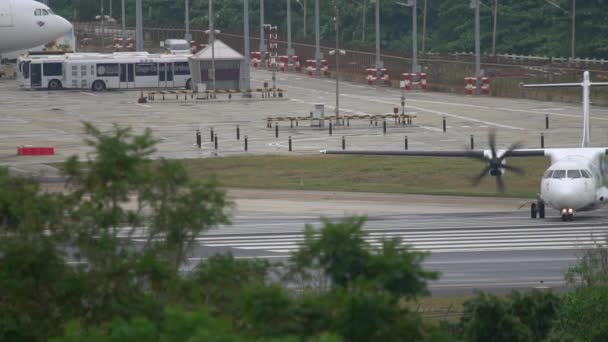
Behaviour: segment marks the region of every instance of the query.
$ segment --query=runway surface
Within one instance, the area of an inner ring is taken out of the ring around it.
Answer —
[[[578,215],[575,222],[563,222],[557,217],[540,220],[529,220],[526,211],[450,214],[369,215],[365,229],[368,233],[367,242],[377,246],[381,239],[401,238],[404,244],[411,245],[414,249],[431,252],[425,263],[427,268],[441,272],[441,279],[430,286],[434,294],[452,294],[471,293],[475,288],[496,292],[505,292],[514,288],[550,287],[561,290],[565,285],[563,275],[567,268],[575,263],[577,256],[585,248],[604,243],[608,230],[606,212]],[[239,258],[265,258],[278,261],[284,260],[295,250],[303,239],[303,228],[307,223],[317,228],[321,226],[320,219],[310,216],[237,216],[232,225],[211,231],[198,239],[201,248],[197,249],[191,261],[197,261],[214,253],[229,251]]]

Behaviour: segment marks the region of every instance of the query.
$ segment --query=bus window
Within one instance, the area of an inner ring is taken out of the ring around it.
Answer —
[[[62,76],[62,71],[63,67],[62,63],[44,63],[43,66],[43,75],[46,76]]]
[[[175,62],[174,65],[174,74],[177,75],[190,75],[189,65],[188,62]]]
[[[30,69],[30,62],[24,62],[23,65],[23,72],[22,70],[23,78],[25,79],[29,79]]]
[[[155,63],[139,63],[135,65],[135,72],[136,76],[156,76],[158,75],[158,71],[157,64]]]
[[[107,76],[119,76],[119,65],[115,63],[99,63],[101,64],[97,64],[97,75],[98,77]]]

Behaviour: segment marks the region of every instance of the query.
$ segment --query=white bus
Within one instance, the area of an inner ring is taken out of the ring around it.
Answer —
[[[144,53],[127,53],[99,54],[69,54],[57,56],[37,56],[23,57],[19,59],[19,71],[21,87],[27,89],[47,89],[51,90],[66,89],[90,89],[94,91],[101,91],[109,89],[158,88],[184,88],[191,89],[191,79],[187,55],[155,55]]]

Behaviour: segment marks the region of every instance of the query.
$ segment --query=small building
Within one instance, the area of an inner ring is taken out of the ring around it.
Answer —
[[[194,89],[199,92],[213,89],[213,83],[211,75],[212,65],[212,57],[215,61],[215,87],[217,90],[224,89],[240,89],[244,78],[242,74],[245,69],[244,65],[245,57],[218,39],[215,39],[213,46],[209,45],[191,57],[189,58],[189,62]]]

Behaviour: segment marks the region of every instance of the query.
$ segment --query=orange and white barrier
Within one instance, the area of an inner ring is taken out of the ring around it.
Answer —
[[[114,41],[114,45],[113,45],[115,52],[120,52],[123,47],[123,38],[115,38]]]
[[[312,59],[306,61],[307,63],[307,68],[306,66],[308,76],[311,77],[313,76],[315,71],[317,71],[317,60]],[[323,76],[328,77],[330,76],[329,68],[327,60],[320,60],[320,66],[319,70],[322,74]],[[298,58],[296,63],[299,64],[299,58]],[[296,68],[298,67],[297,65]]]
[[[466,95],[484,95],[489,96],[491,91],[490,84],[490,79],[487,77],[465,77],[465,91]],[[476,91],[479,89],[481,91]]]
[[[258,68],[261,62],[261,52],[251,52],[251,58],[252,64],[254,68]]]
[[[412,90],[415,86],[420,90],[427,90],[428,86],[427,79],[427,74],[425,73],[405,73],[401,74],[403,75],[405,83],[405,90],[410,91],[408,90]]]
[[[386,84],[390,84],[390,78],[389,74],[388,69],[384,68],[380,69],[373,68],[370,68],[366,69],[367,73],[366,77],[368,85],[372,86],[375,82],[380,81]]]

